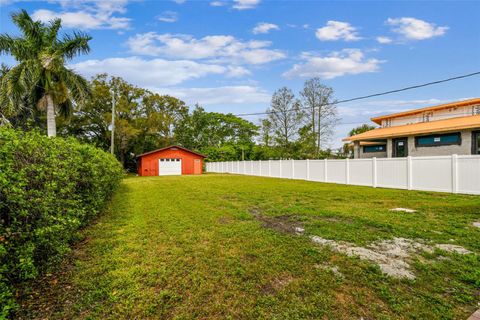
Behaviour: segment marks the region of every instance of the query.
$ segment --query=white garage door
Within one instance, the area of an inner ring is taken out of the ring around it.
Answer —
[[[181,159],[172,159],[168,158],[170,159],[159,159],[159,174],[160,176],[165,175],[181,175],[182,171],[182,163]]]

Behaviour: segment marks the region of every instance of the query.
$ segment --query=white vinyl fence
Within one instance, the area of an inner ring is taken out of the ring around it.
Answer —
[[[312,181],[377,187],[459,193],[470,194],[480,194],[480,156],[465,156],[453,155],[451,156],[417,157],[395,158],[350,159],[338,160],[280,160],[212,162],[206,164],[207,172],[240,174],[258,176],[295,179]]]

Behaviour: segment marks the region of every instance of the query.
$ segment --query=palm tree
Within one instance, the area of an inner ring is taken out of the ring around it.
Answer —
[[[49,137],[56,136],[56,127],[55,116],[57,112],[61,115],[66,117],[72,113],[74,104],[83,101],[89,94],[89,84],[84,78],[65,66],[66,61],[70,60],[78,55],[88,53],[90,49],[88,42],[92,37],[80,32],[73,32],[73,35],[64,34],[60,40],[58,34],[61,27],[61,19],[55,19],[46,24],[39,21],[33,21],[26,11],[23,10],[12,15],[12,20],[22,33],[22,37],[13,37],[7,34],[0,34],[0,54],[11,54],[19,64],[5,71],[1,78],[0,87],[0,112],[4,115],[14,115],[24,108],[31,108],[35,106],[42,110],[46,109],[47,119],[47,132]]]

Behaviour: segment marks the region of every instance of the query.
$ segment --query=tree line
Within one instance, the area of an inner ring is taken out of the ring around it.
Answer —
[[[297,97],[290,88],[283,87],[275,91],[264,117],[258,119],[258,124],[232,114],[208,112],[200,105],[189,107],[181,100],[171,96],[158,94],[131,84],[121,78],[100,74],[88,81],[65,66],[67,62],[79,55],[89,53],[91,37],[80,32],[60,36],[61,20],[55,19],[48,23],[33,21],[25,10],[12,14],[12,19],[21,32],[21,36],[15,37],[5,34],[0,35],[0,54],[11,54],[18,63],[11,67],[3,65],[0,69],[0,123],[24,130],[45,130],[49,136],[74,136],[80,141],[89,143],[105,150],[110,149],[112,104],[115,100],[115,154],[125,167],[134,171],[136,166],[136,155],[172,144],[176,144],[206,154],[208,161],[253,159],[322,158],[331,156],[332,152],[328,147],[338,116],[333,89],[322,84],[319,78],[308,79]]]

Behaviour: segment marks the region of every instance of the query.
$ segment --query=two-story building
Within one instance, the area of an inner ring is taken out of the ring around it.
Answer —
[[[376,117],[370,119],[381,127],[363,133],[346,138],[343,140],[352,142],[354,146],[354,158],[391,157],[422,156],[433,156],[457,154],[462,155],[480,154],[480,98],[466,100]]]

